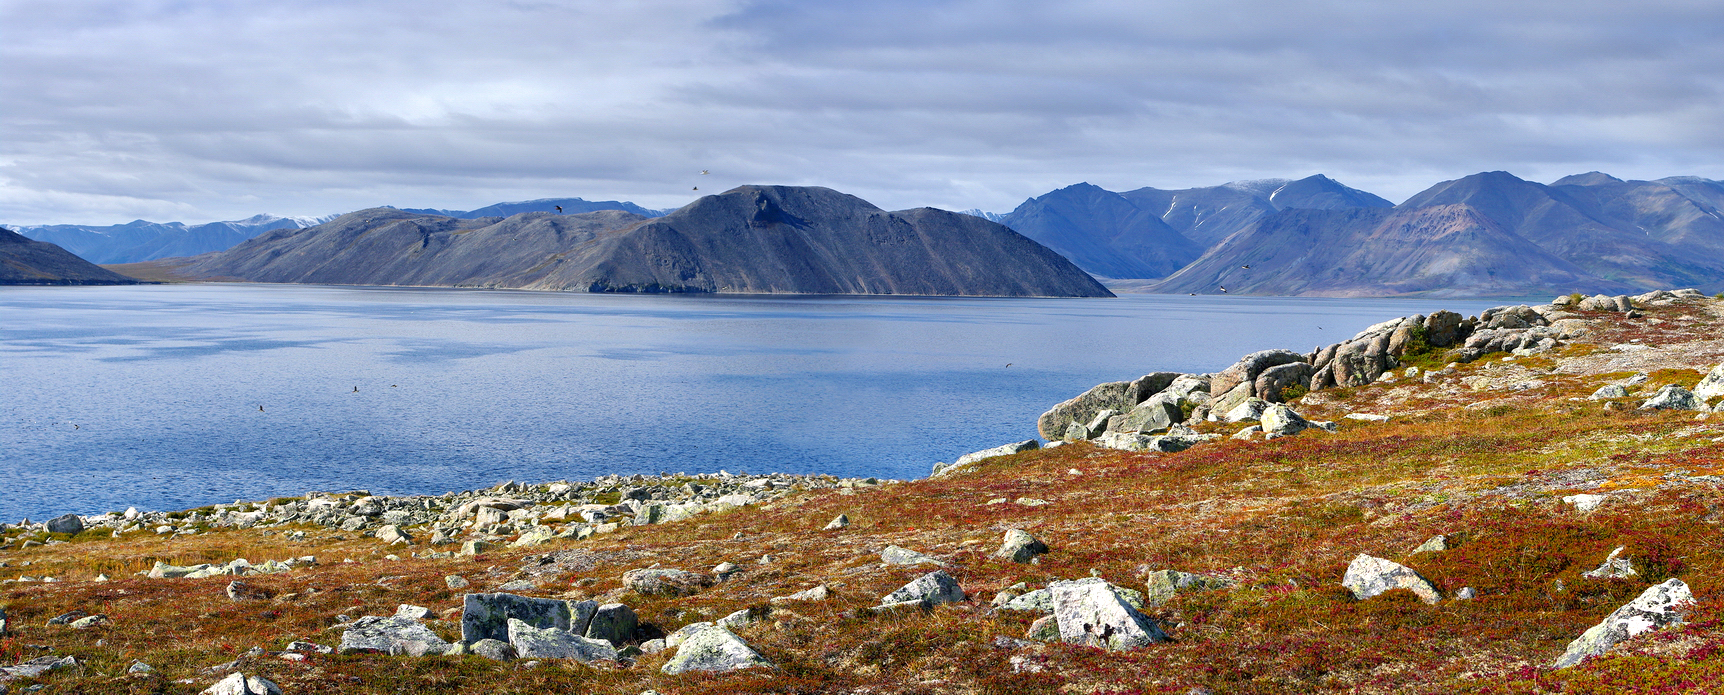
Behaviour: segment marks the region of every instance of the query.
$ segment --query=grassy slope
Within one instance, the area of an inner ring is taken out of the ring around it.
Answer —
[[[639,692],[1179,693],[1199,684],[1220,693],[1345,692],[1724,692],[1724,534],[1724,492],[1713,475],[1724,475],[1724,415],[1699,423],[1692,413],[1643,413],[1576,399],[1615,377],[1600,347],[1630,340],[1679,348],[1724,339],[1711,302],[1649,311],[1649,321],[1605,315],[1595,344],[1577,343],[1550,357],[1480,360],[1431,385],[1412,381],[1313,393],[1298,407],[1317,420],[1357,411],[1397,413],[1388,424],[1343,420],[1339,434],[1312,432],[1268,442],[1224,441],[1176,454],[1116,452],[1081,444],[990,460],[973,473],[852,492],[800,493],[772,506],[475,558],[386,561],[380,542],[313,526],[301,542],[267,530],[225,530],[171,541],[141,534],[0,552],[0,578],[53,575],[68,582],[0,584],[0,600],[15,627],[0,643],[0,664],[46,653],[76,655],[86,667],[43,677],[49,692],[198,692],[218,678],[200,671],[258,645],[274,651],[296,637],[334,645],[336,615],[389,615],[402,602],[448,611],[461,601],[441,577],[460,573],[479,591],[527,574],[547,581],[542,594],[622,600],[666,632],[825,582],[837,593],[830,602],[782,607],[738,633],[782,668],[779,672],[670,677],[657,672],[669,653],[644,656],[633,667],[601,669],[549,661],[532,667],[468,657],[328,656],[297,664],[266,656],[248,660],[243,669],[278,681],[288,693]],[[991,612],[986,601],[1005,586],[1095,575],[1141,590],[1144,571],[1163,568],[1226,574],[1242,582],[1237,590],[1182,594],[1152,613],[1178,641],[1122,655],[1057,644],[1010,649],[992,646],[995,636],[1021,637],[1034,616]],[[1559,673],[1545,668],[1575,636],[1651,584],[1672,576],[1688,581],[1700,601],[1686,625],[1635,640],[1608,656]],[[880,617],[861,610],[923,571],[881,566],[877,552],[892,543],[947,558],[973,602]],[[232,602],[222,592],[229,579],[149,580],[130,576],[153,563],[277,559],[319,555],[323,566],[245,580],[278,593],[273,601]],[[1346,564],[1359,551],[1403,561],[1449,593],[1471,585],[1480,598],[1425,606],[1404,590],[1359,603],[1338,585]],[[623,571],[654,564],[703,571],[724,560],[746,566],[743,575],[694,596],[674,599],[636,597],[619,588]],[[1038,565],[1014,565],[987,558],[1007,528],[1026,528],[1054,548]],[[1619,544],[1642,574],[1628,581],[1581,578]],[[112,617],[113,625],[82,631],[43,626],[47,618],[75,608]],[[1576,513],[1560,496],[1602,490],[1620,493],[1594,513]],[[1654,372],[1652,382],[1692,385],[1713,361]],[[1451,551],[1413,556],[1410,549],[1438,533],[1450,535]],[[157,667],[151,677],[122,676],[133,658]],[[856,522],[843,531],[819,530],[840,512]],[[1046,507],[988,503],[990,499],[1047,499]],[[575,550],[542,567],[533,555]],[[459,623],[438,621],[433,628],[453,639]],[[1535,379],[1544,385],[1517,391],[1511,385]],[[99,571],[122,579],[89,583]]]

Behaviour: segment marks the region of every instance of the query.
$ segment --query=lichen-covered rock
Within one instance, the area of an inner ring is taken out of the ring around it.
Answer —
[[[1412,551],[1415,554],[1434,552],[1440,552],[1448,550],[1447,537],[1443,535],[1437,535],[1429,539]]]
[[[623,587],[642,595],[677,596],[693,594],[716,583],[712,577],[682,570],[649,568],[632,570],[624,573],[622,579]]]
[[[894,545],[889,545],[881,552],[882,563],[889,565],[911,565],[926,564],[938,566],[946,566],[946,563],[937,559],[924,554]]]
[[[1430,582],[1411,569],[1392,561],[1360,553],[1350,564],[1342,580],[1342,585],[1351,591],[1356,599],[1363,600],[1376,596],[1393,589],[1407,589],[1411,591],[1427,604],[1435,604],[1441,600],[1441,594]]]
[[[1290,350],[1276,349],[1251,353],[1241,358],[1236,363],[1212,378],[1210,384],[1210,395],[1217,397],[1222,396],[1241,384],[1255,384],[1256,379],[1264,370],[1281,365],[1305,361],[1304,356]]]
[[[1097,647],[1113,651],[1123,651],[1169,640],[1154,620],[1132,607],[1104,580],[1092,577],[1073,581],[1052,582],[1048,588],[1053,598],[1054,614],[1061,640],[1067,643]]]
[[[951,466],[941,471],[942,474],[990,458],[1011,455],[1037,449],[1040,445],[1039,441],[1032,439],[969,453],[959,457]],[[1056,433],[1055,439],[1059,438]]]
[[[83,521],[78,515],[69,513],[49,520],[45,524],[46,529],[52,533],[75,534],[82,532],[85,528]]]
[[[1271,403],[1260,398],[1253,397],[1227,411],[1219,419],[1223,422],[1234,423],[1246,421],[1258,421]]]
[[[1270,404],[1262,413],[1259,421],[1265,435],[1271,437],[1294,435],[1307,429],[1321,429],[1327,431],[1335,431],[1334,423],[1308,421],[1290,407],[1283,404]]]
[[[632,608],[620,603],[600,605],[591,613],[583,632],[589,638],[606,640],[613,644],[622,644],[633,640],[635,632],[639,624],[638,616]]]
[[[916,601],[926,608],[941,604],[964,601],[967,597],[956,580],[941,569],[918,578],[881,599],[882,606]]]
[[[994,553],[994,557],[1016,563],[1029,563],[1035,556],[1049,552],[1049,548],[1043,543],[1027,532],[1020,529],[1011,529],[1006,532],[999,550]]]
[[[496,661],[508,661],[516,658],[516,651],[509,643],[503,640],[485,638],[472,643],[468,650],[473,654]]]
[[[1613,550],[1599,567],[1583,573],[1585,577],[1607,579],[1632,577],[1639,575],[1629,559],[1620,557],[1626,548],[1619,546]]]
[[[1595,392],[1587,397],[1591,400],[1602,400],[1626,398],[1629,394],[1626,388],[1620,385],[1613,384],[1609,384],[1599,388]]]
[[[699,629],[682,637],[677,647],[677,652],[660,670],[667,675],[676,675],[693,671],[720,672],[760,667],[775,668],[772,664],[745,642],[725,628],[708,623]]]
[[[462,619],[462,641],[470,644],[485,639],[508,640],[508,619],[518,619],[536,628],[570,629],[573,615],[569,601],[528,597],[505,593],[486,594],[468,594],[464,596]]]
[[[258,676],[248,676],[237,672],[231,674],[202,692],[202,695],[283,695],[283,691],[273,682]]]
[[[1150,605],[1159,605],[1172,598],[1175,594],[1189,590],[1214,590],[1231,588],[1234,584],[1231,580],[1167,569],[1149,572],[1146,577],[1146,602]]]
[[[442,653],[450,646],[428,628],[412,619],[392,617],[366,616],[355,622],[344,631],[337,651],[341,653],[368,652],[396,655],[421,656],[428,653]]]
[[[1661,584],[1650,587],[1634,600],[1614,611],[1610,615],[1569,644],[1563,655],[1556,660],[1552,667],[1560,669],[1576,665],[1588,657],[1603,654],[1616,644],[1648,631],[1658,629],[1681,621],[1681,610],[1693,602],[1693,597],[1686,583],[1678,579],[1671,579]]]
[[[1668,383],[1650,398],[1642,403],[1639,409],[1644,410],[1705,410],[1706,408],[1699,398],[1692,392],[1678,385]]]
[[[555,628],[536,628],[516,619],[509,619],[508,624],[509,643],[514,647],[517,658],[542,658],[571,659],[584,663],[601,660],[616,660],[618,655],[612,643],[608,640],[588,638]]]
[[[1724,396],[1724,362],[1711,369],[1707,375],[1697,384],[1693,391],[1694,396],[1704,402],[1720,396]]]

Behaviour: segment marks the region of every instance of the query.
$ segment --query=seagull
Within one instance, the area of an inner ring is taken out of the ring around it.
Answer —
[[[259,412],[264,412],[264,407],[261,405],[259,405]]]
[[[1251,266],[1248,264],[1246,264],[1241,266],[1244,269],[1250,269]]]
[[[75,431],[77,429],[80,429],[80,425],[75,424],[74,427]]]
[[[697,187],[693,187],[694,192],[695,191],[698,191],[698,187],[696,186]]]
[[[1008,363],[1004,366],[1007,368],[1009,368],[1014,363]]]
[[[352,393],[358,393],[359,391],[358,387],[354,385]]]
[[[1219,287],[1219,288],[1222,293],[1226,293],[1228,292],[1226,288],[1224,287]]]
[[[559,205],[555,205],[557,206],[554,206],[556,210],[559,214],[563,212],[563,207]]]
[[[702,169],[700,173],[702,175],[708,175],[710,171]]]

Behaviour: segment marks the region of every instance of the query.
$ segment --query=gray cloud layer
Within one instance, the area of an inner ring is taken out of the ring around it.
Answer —
[[[890,209],[922,205],[1008,210],[1026,197],[1083,180],[1114,189],[1208,185],[1235,179],[1322,173],[1397,201],[1439,180],[1497,168],[1540,181],[1597,168],[1630,179],[1690,174],[1724,179],[1724,17],[1724,4],[1712,2],[1515,2],[1460,0],[1442,3],[1123,2],[679,0],[426,3],[389,0],[109,0],[0,0],[0,220],[16,223],[111,223],[137,218],[207,221],[261,213],[319,215],[377,205],[462,208],[537,197],[578,196],[669,208],[740,183],[815,184],[854,193]]]

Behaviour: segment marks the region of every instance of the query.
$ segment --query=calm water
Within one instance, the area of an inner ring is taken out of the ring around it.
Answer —
[[[1064,300],[810,297],[621,296],[497,291],[242,285],[185,285],[105,288],[0,288],[0,519],[139,508],[172,509],[320,490],[368,489],[379,494],[438,493],[517,480],[587,479],[610,473],[775,471],[914,479],[968,451],[1035,436],[1034,421],[1047,407],[1099,383],[1164,370],[1202,372],[1223,369],[1243,353],[1277,346],[1303,350],[1344,339],[1373,322],[1443,308],[1470,314],[1500,302],[1158,296]]]

